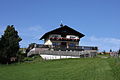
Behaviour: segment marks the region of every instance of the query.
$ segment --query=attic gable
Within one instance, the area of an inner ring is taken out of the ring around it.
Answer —
[[[51,34],[55,34],[66,35],[75,35],[80,37],[78,38],[81,38],[85,36],[85,35],[71,28],[66,25],[65,25],[63,26],[62,26],[58,28],[48,32],[43,35],[40,39],[40,40],[44,39]]]

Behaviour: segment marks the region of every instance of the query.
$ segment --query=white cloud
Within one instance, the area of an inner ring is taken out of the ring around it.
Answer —
[[[44,27],[40,26],[32,26],[30,27],[26,27],[24,30],[22,29],[20,34],[23,40],[22,40],[20,44],[21,44],[21,47],[28,46],[28,44],[33,43],[38,43],[42,42],[39,40],[42,35],[46,32],[46,29]]]
[[[40,26],[30,26],[32,27],[27,27],[23,29],[20,30],[20,35],[22,36],[35,38],[42,35],[45,31],[45,28]]]
[[[41,43],[43,42],[39,40],[42,35],[46,32],[46,28],[41,26],[30,26],[32,27],[27,27],[16,29],[19,31],[19,35],[22,39],[22,41],[20,43],[21,47],[27,47],[28,45],[29,44],[34,42],[37,43]],[[2,34],[3,34],[6,27],[2,26],[2,28],[0,25],[0,38]]]
[[[88,45],[95,46],[99,46],[97,47],[101,50],[99,51],[105,50],[109,51],[110,49],[114,50],[118,50],[120,47],[120,39],[114,38],[105,38],[92,36],[91,37],[87,37],[87,38],[82,41],[84,42],[81,42],[83,46],[84,45]]]
[[[39,31],[44,29],[40,26],[31,26],[33,27],[28,27],[28,30],[31,31]]]
[[[28,30],[29,31],[30,31],[32,35],[30,35],[34,38],[32,39],[39,39],[46,31],[44,27],[38,26],[31,26],[33,27],[29,27]]]

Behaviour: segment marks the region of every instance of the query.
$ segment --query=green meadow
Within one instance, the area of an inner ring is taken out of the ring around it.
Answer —
[[[80,58],[78,59],[67,59],[55,60],[43,61],[27,63],[20,63],[8,65],[0,65],[0,80],[120,80],[120,60],[116,58],[84,58]]]

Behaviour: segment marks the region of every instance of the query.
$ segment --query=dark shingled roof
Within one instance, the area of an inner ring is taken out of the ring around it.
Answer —
[[[75,35],[80,37],[78,38],[81,38],[85,36],[85,35],[71,28],[66,25],[63,26],[62,24],[61,27],[48,32],[43,35],[40,39],[41,40],[47,38],[50,34],[54,34],[67,35]]]

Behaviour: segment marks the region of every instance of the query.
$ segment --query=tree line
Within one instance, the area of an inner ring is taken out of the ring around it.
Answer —
[[[4,64],[8,64],[12,62],[12,61],[16,61],[17,58],[19,53],[19,47],[20,49],[19,42],[23,39],[20,38],[17,31],[15,30],[14,25],[8,25],[6,29],[3,34],[2,36],[1,34],[0,41],[0,63]]]

